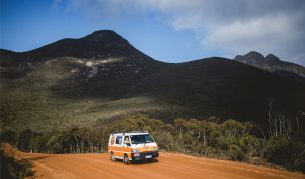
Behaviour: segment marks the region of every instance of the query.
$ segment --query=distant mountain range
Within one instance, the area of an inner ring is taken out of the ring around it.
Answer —
[[[239,56],[232,60],[216,57],[175,64],[158,61],[144,54],[135,48],[126,40],[113,31],[104,30],[93,33],[83,38],[77,39],[64,39],[37,49],[19,53],[6,50],[0,50],[0,97],[2,106],[8,106],[18,122],[18,126],[32,129],[36,131],[49,130],[74,126],[86,126],[105,125],[124,116],[141,113],[170,122],[177,117],[188,118],[206,119],[212,116],[216,116],[222,119],[234,118],[243,121],[253,121],[258,124],[265,125],[268,117],[268,104],[273,100],[273,109],[288,116],[292,116],[305,111],[305,85],[290,79],[273,74],[239,62],[244,58]],[[274,56],[265,57],[257,55],[253,52],[245,56],[254,64],[259,60],[271,59],[272,63],[279,64]]]
[[[253,51],[243,56],[242,55],[238,55],[232,60],[234,60],[265,70],[292,79],[297,80],[304,83],[305,85],[305,67],[302,66],[297,64],[280,60],[276,55],[270,54],[265,57],[261,54]]]

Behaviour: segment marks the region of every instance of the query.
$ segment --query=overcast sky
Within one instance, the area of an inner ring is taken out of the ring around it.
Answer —
[[[66,37],[79,38],[100,29],[112,29],[121,35],[137,48],[155,59],[170,62],[180,62],[215,56],[219,56],[231,58],[238,54],[244,54],[250,51],[257,51],[265,55],[272,53],[287,61],[305,65],[305,0],[299,0],[182,0],[44,0],[29,0],[25,1],[9,0],[1,0],[1,48],[17,51],[23,51],[30,50]]]

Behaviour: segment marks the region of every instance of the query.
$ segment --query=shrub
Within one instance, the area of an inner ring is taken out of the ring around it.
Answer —
[[[32,174],[31,167],[29,163],[25,160],[19,160],[16,158],[16,154],[19,152],[9,144],[7,143],[3,143],[1,144],[0,153],[1,163],[0,167],[1,173],[1,178],[24,178],[27,176],[33,175]]]
[[[224,136],[227,136],[233,138],[242,136],[246,133],[247,129],[246,126],[239,122],[235,120],[231,119],[230,119],[226,121],[222,124],[221,125],[221,130]]]
[[[238,160],[243,161],[245,158],[244,154],[241,149],[238,145],[233,144],[229,146],[228,156],[229,156],[231,160]]]
[[[7,142],[12,144],[16,144],[17,138],[17,134],[13,131],[9,130],[5,130],[1,132],[1,142]]]
[[[259,139],[252,135],[248,135],[248,136],[241,137],[239,140],[239,145],[245,156],[245,158],[247,161],[251,159],[253,157],[258,157],[260,156],[260,152],[261,148],[262,147]]]
[[[168,150],[169,151],[173,151],[178,150],[178,146],[177,148],[176,145],[174,141],[175,141],[173,135],[172,135],[168,132],[165,131],[163,132],[158,133],[154,132],[156,133],[151,133],[154,137],[157,142],[159,147],[162,149]]]
[[[268,161],[278,164],[285,167],[286,168],[291,170],[296,169],[299,167],[304,166],[305,157],[304,152],[305,154],[305,149],[304,144],[298,141],[291,140],[281,136],[273,136],[275,137],[271,137],[268,143],[268,148],[266,152],[266,157]]]
[[[230,146],[234,144],[234,145],[238,145],[239,143],[239,139],[237,138],[233,138],[224,136],[220,136],[217,141],[218,145],[217,148],[223,149],[224,150],[228,150]]]
[[[296,159],[295,164],[296,170],[303,171],[301,172],[305,173],[305,150],[303,150],[302,153],[300,153],[299,157]]]

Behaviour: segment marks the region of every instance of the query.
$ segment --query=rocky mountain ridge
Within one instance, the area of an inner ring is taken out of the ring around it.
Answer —
[[[305,67],[302,66],[297,64],[280,60],[276,55],[270,54],[265,57],[261,54],[257,52],[252,51],[245,55],[237,55],[233,60],[253,66],[270,72],[275,73],[279,75],[305,83]]]

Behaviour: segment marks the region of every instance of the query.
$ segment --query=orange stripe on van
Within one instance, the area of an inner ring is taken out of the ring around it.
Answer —
[[[132,149],[130,148],[118,146],[109,146],[108,149],[109,152],[113,151],[113,152],[115,156],[119,156],[123,157],[125,152],[126,154],[127,152],[128,157],[131,157],[131,153],[130,153]]]
[[[126,152],[131,152],[132,148],[128,147],[130,148],[125,147],[115,146],[110,146],[109,145],[108,150],[112,150]]]
[[[123,157],[125,152],[126,154],[127,152],[128,157],[131,157],[131,150],[133,150],[133,149],[129,147],[115,146],[108,146],[108,152],[113,152],[115,156],[121,156]],[[139,152],[149,152],[153,151],[154,148],[156,148],[156,146],[152,147],[142,148],[134,148],[134,150],[139,150]]]
[[[114,151],[112,150],[116,151],[129,152],[131,152],[131,150],[139,150],[140,152],[153,151],[154,148],[157,148],[155,147],[139,148],[135,148],[133,149],[129,147],[127,148],[128,147],[114,146],[109,146],[108,149],[108,151]]]

